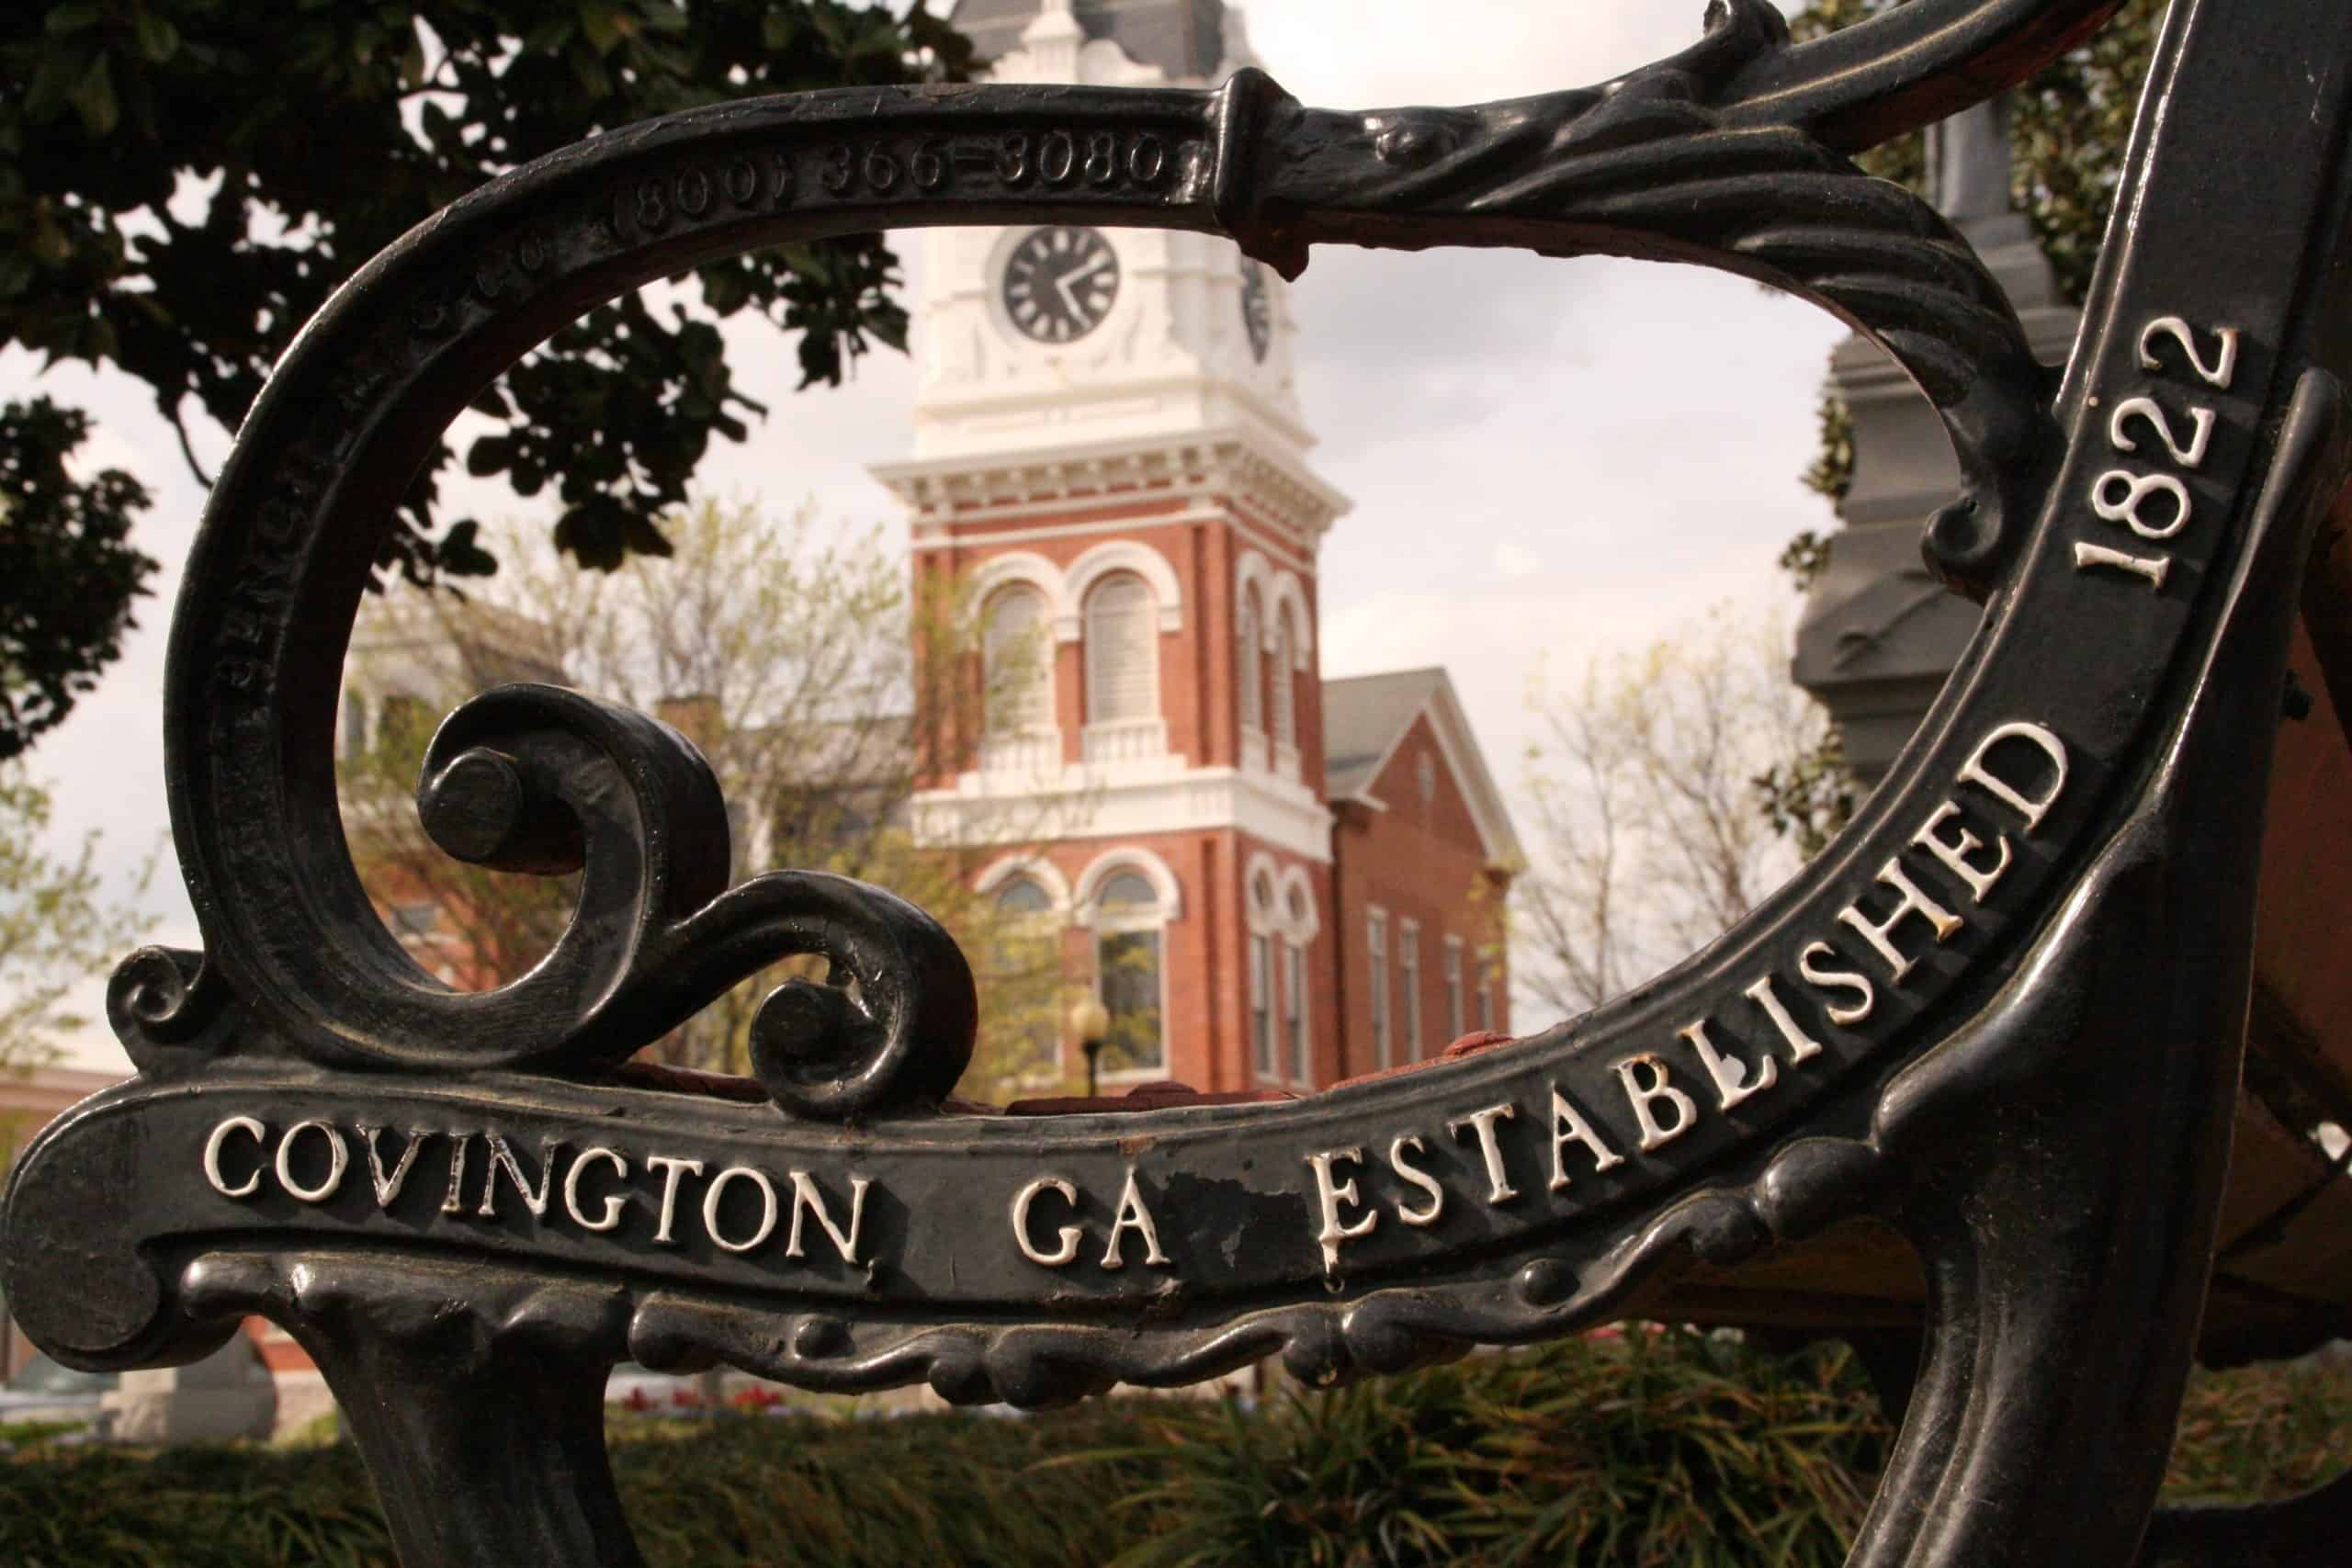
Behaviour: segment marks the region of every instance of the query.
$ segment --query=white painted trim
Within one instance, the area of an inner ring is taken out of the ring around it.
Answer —
[[[1321,933],[1321,920],[1311,881],[1304,866],[1293,865],[1283,875],[1277,886],[1279,908],[1290,936],[1302,946],[1310,945]],[[1303,902],[1306,916],[1303,921],[1293,918],[1289,911],[1294,893]]]
[[[1148,849],[1130,844],[1105,851],[1090,863],[1075,884],[1074,923],[1088,930],[1116,929],[1125,924],[1165,926],[1183,918],[1182,884],[1163,859]],[[1151,883],[1159,898],[1158,908],[1149,922],[1136,921],[1133,917],[1121,917],[1105,925],[1093,905],[1103,883],[1118,872],[1135,870]]]
[[[1310,651],[1314,646],[1313,620],[1299,577],[1287,570],[1273,578],[1265,629],[1268,652],[1277,652],[1279,621],[1285,614],[1293,617],[1293,665],[1295,672],[1306,673],[1314,668]]]
[[[1325,807],[1303,787],[1227,767],[1182,771],[1178,757],[1176,772],[1128,777],[1074,765],[1041,787],[1035,783],[974,773],[962,776],[954,789],[923,792],[910,803],[918,840],[928,845],[1023,842],[1033,839],[1041,808],[1057,823],[1056,840],[1086,840],[1232,829],[1312,863],[1329,864],[1334,818]]]
[[[1034,508],[1083,495],[1095,506],[1122,497],[1160,494],[1190,499],[1226,494],[1289,525],[1306,541],[1316,541],[1353,507],[1348,498],[1312,473],[1294,453],[1283,453],[1243,426],[1221,426],[1193,434],[1034,446],[1013,451],[872,465],[868,471],[919,514],[954,502],[958,521],[990,505]]]
[[[1035,552],[1013,550],[991,556],[971,570],[972,598],[969,602],[985,613],[988,601],[1002,589],[1018,584],[1034,587],[1046,596],[1048,615],[1057,619],[1069,613],[1069,599],[1064,572],[1048,558]]]
[[[1080,641],[1086,599],[1101,579],[1129,572],[1143,579],[1155,594],[1160,633],[1169,635],[1182,630],[1183,606],[1181,581],[1166,557],[1151,547],[1133,539],[1113,539],[1091,547],[1073,561],[1063,576],[1065,590],[1063,615],[1057,627],[1062,642]]]
[[[959,514],[950,522],[915,519],[910,548],[917,551],[952,549],[976,553],[1001,544],[1027,544],[1104,535],[1129,535],[1148,529],[1210,525],[1227,526],[1241,539],[1305,574],[1314,575],[1314,561],[1293,545],[1272,538],[1259,525],[1220,506],[1203,504],[1178,511],[1129,519],[1067,524],[977,533],[960,531],[989,521],[985,514]],[[1002,507],[1005,513],[1017,516],[1047,515],[1058,511],[1098,511],[1101,502],[1089,501]]]
[[[1037,853],[1023,852],[1007,854],[989,864],[975,881],[974,891],[984,897],[992,895],[1006,883],[1023,877],[1039,882],[1053,902],[1055,910],[1066,916],[1075,908],[1069,880],[1050,860]]]

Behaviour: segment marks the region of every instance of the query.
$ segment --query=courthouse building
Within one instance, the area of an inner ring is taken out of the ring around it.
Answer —
[[[963,587],[978,603],[989,657],[1013,660],[1015,690],[964,750],[966,768],[928,781],[914,803],[916,830],[933,843],[1009,844],[980,878],[1005,908],[1062,931],[1070,979],[1097,987],[1112,1019],[1102,1060],[1105,1083],[1174,1078],[1207,1093],[1312,1088],[1427,1058],[1466,1032],[1510,1027],[1500,909],[1519,852],[1505,807],[1444,671],[1432,668],[1328,682],[1318,670],[1319,556],[1349,502],[1315,473],[1295,383],[1295,330],[1285,284],[1225,241],[1189,233],[1058,226],[932,231],[920,240],[912,457],[876,470],[908,510],[916,574]],[[1216,0],[962,0],[953,16],[1001,81],[1211,86],[1250,59],[1238,14]],[[1019,824],[1052,821],[1050,841],[1032,842]]]

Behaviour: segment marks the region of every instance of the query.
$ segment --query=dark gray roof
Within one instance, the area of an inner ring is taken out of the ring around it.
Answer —
[[[1214,77],[1223,56],[1224,0],[1074,0],[1073,15],[1089,39],[1111,39],[1137,62],[1160,67],[1172,79]],[[1041,11],[1040,0],[959,0],[951,16],[952,24],[972,39],[980,59],[992,61],[1018,49],[1022,32]]]
[[[1360,797],[1369,791],[1379,769],[1415,718],[1447,681],[1443,669],[1428,668],[1326,681],[1323,689],[1327,794],[1333,800]]]

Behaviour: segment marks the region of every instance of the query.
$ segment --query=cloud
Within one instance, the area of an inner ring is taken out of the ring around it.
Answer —
[[[1826,522],[1826,509],[1795,480],[1814,455],[1815,400],[1838,323],[1740,280],[1684,267],[1461,250],[1408,254],[1321,251],[1291,296],[1301,331],[1301,395],[1320,443],[1313,463],[1357,505],[1329,538],[1322,565],[1323,662],[1331,675],[1432,662],[1448,665],[1505,787],[1520,788],[1529,676],[1547,656],[1556,666],[1670,633],[1717,602],[1791,603],[1772,559],[1792,534]],[[1248,7],[1252,40],[1279,81],[1306,101],[1340,105],[1476,101],[1590,84],[1684,48],[1700,35],[1700,1],[1560,5],[1514,0],[1257,0]],[[159,707],[165,620],[202,498],[143,386],[67,365],[42,376],[30,355],[0,353],[0,398],[42,389],[93,411],[104,434],[103,461],[133,469],[160,497],[139,541],[165,565],[120,664],[33,758],[38,773],[60,781],[58,842],[102,829],[106,871],[120,890],[164,829]],[[886,349],[866,358],[847,389],[801,392],[789,343],[741,320],[727,326],[741,385],[774,411],[742,446],[717,445],[698,479],[703,487],[855,521],[890,520],[887,548],[904,540],[892,502],[865,469],[910,451],[910,366]],[[544,516],[495,485],[445,475],[447,515]],[[148,900],[163,930],[192,942],[193,916],[168,867]],[[228,434],[199,430],[201,457],[217,466]],[[85,1045],[87,1060],[121,1062],[102,1032]]]

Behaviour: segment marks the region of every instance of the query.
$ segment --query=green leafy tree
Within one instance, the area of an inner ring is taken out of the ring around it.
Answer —
[[[1643,648],[1591,660],[1572,687],[1536,685],[1529,699],[1538,728],[1526,769],[1532,819],[1528,865],[1510,888],[1512,933],[1521,954],[1514,976],[1543,1006],[1564,1019],[1599,1006],[1719,936],[1796,869],[1788,811],[1763,781],[1787,778],[1832,744],[1825,713],[1786,677],[1787,629],[1776,615],[1750,618],[1724,606]]]
[[[0,1070],[24,1070],[52,1059],[58,1036],[87,1025],[64,1005],[74,989],[129,954],[149,922],[130,903],[107,902],[95,862],[98,836],[90,833],[69,856],[58,857],[43,847],[52,815],[50,793],[27,774],[20,764],[0,765]]]
[[[345,276],[400,234],[496,175],[597,132],[677,109],[786,90],[955,78],[967,73],[969,46],[915,2],[899,11],[825,0],[37,0],[0,8],[0,344],[120,370],[146,384],[202,483],[187,427],[192,408],[234,430],[294,335]],[[537,349],[475,409],[496,427],[472,440],[466,463],[476,475],[505,475],[521,494],[557,489],[556,540],[581,564],[611,569],[630,553],[667,550],[657,518],[678,503],[713,434],[742,439],[745,415],[765,412],[733,386],[718,320],[752,310],[797,337],[802,383],[835,383],[874,342],[903,348],[908,318],[892,296],[899,265],[880,236],[785,246],[699,269],[695,294],[659,313],[636,295],[600,309]],[[405,497],[384,561],[418,579],[492,570],[474,520],[439,517],[434,479],[454,457],[445,446]],[[111,642],[68,639],[32,657],[44,668]],[[0,468],[56,485],[35,456],[0,455]],[[68,503],[16,498],[21,530]],[[96,586],[122,606],[136,584],[119,572]]]
[[[0,595],[0,762],[20,755],[39,735],[61,722],[119,652],[121,636],[133,625],[130,605],[156,564],[127,542],[133,517],[149,504],[148,493],[130,474],[109,468],[85,481],[71,478],[67,461],[87,437],[86,416],[43,398],[0,406],[0,582],[8,585]]]
[[[902,556],[868,533],[831,534],[806,512],[778,519],[748,505],[703,502],[662,518],[676,550],[668,559],[633,558],[611,574],[571,571],[541,544],[515,538],[511,568],[467,597],[398,586],[364,609],[348,664],[339,791],[356,867],[376,902],[413,955],[452,985],[481,988],[520,976],[553,945],[571,919],[579,880],[499,874],[450,859],[421,829],[413,800],[423,754],[441,716],[475,692],[511,680],[561,682],[659,716],[687,736],[711,763],[732,817],[735,881],[777,867],[827,871],[887,887],[939,918],[961,944],[980,985],[983,1033],[963,1095],[1001,1099],[1050,1073],[1065,1000],[1060,931],[974,891],[974,877],[997,856],[1056,835],[1063,808],[1048,805],[1012,813],[987,842],[951,848],[921,840],[912,818],[917,792],[969,762],[964,753],[1049,647],[996,651],[983,677],[978,617],[965,600],[909,581]],[[797,960],[737,987],[657,1046],[655,1055],[676,1065],[729,1072],[747,1071],[751,1019],[783,975],[821,975],[821,963]]]

